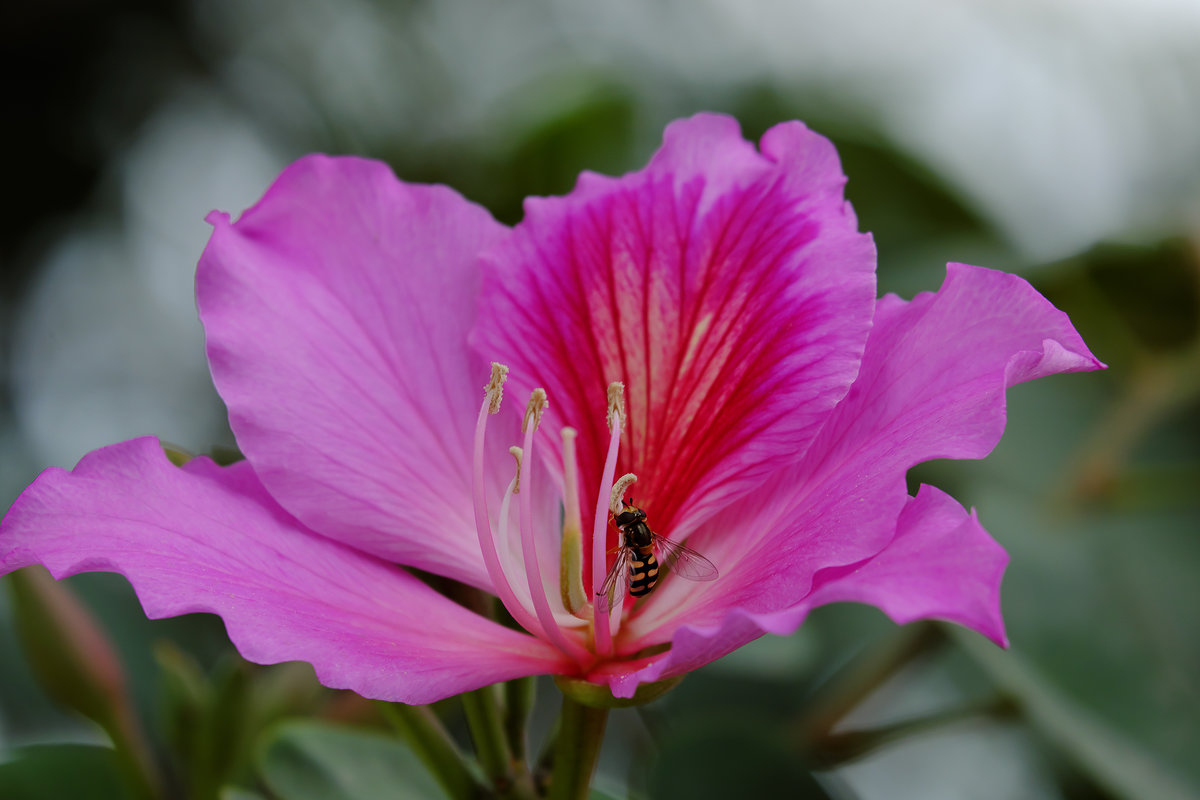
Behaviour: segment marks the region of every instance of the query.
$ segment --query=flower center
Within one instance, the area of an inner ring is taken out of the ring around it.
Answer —
[[[537,485],[533,476],[537,462],[533,455],[537,431],[548,403],[544,389],[534,389],[524,415],[521,447],[511,447],[518,469],[502,495],[498,516],[493,520],[487,498],[485,439],[488,417],[499,412],[508,369],[493,363],[476,427],[472,471],[472,494],[478,540],[488,574],[499,600],[517,623],[532,634],[547,641],[585,668],[612,654],[614,636],[620,624],[622,603],[600,604],[586,591],[583,573],[585,541],[579,495],[575,429],[562,429],[563,485],[561,537],[551,538],[543,527],[550,514],[540,512],[545,504],[534,490]],[[615,382],[608,389],[608,418],[611,435],[591,532],[591,584],[594,593],[604,582],[608,558],[606,547],[610,510],[634,479],[630,474],[613,481],[624,415],[623,386]],[[546,579],[557,574],[557,592]],[[514,515],[513,497],[518,499]],[[514,526],[520,534],[512,537]]]

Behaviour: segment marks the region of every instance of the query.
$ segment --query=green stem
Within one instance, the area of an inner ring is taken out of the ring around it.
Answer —
[[[1077,459],[1078,466],[1067,498],[1076,502],[1109,498],[1136,448],[1164,418],[1195,399],[1200,391],[1200,342],[1195,342],[1184,351],[1165,355],[1141,355],[1134,363],[1131,370],[1132,378],[1091,432]]]
[[[478,758],[488,780],[497,794],[505,795],[513,784],[511,758],[505,736],[505,729],[494,686],[488,686],[461,695],[464,709]]]
[[[527,752],[527,725],[534,703],[536,691],[536,679],[529,677],[509,681],[504,684],[505,702],[504,725],[508,742],[513,758],[519,765],[525,763]]]
[[[533,769],[533,782],[539,796],[547,796],[554,765],[555,749],[561,727],[561,719],[557,719],[545,739]]]
[[[798,724],[798,733],[802,746],[809,750],[816,743],[826,738],[837,722],[901,668],[918,657],[934,650],[945,642],[945,635],[935,623],[918,622],[897,629],[895,634],[870,647],[854,658],[817,691],[815,700]]]
[[[553,800],[582,800],[588,796],[591,781],[603,740],[608,713],[607,708],[597,708],[584,705],[564,694],[563,704],[554,756],[553,774],[551,778],[549,797]]]
[[[867,755],[885,745],[903,738],[950,724],[977,717],[984,716],[998,719],[1013,715],[1017,711],[1014,701],[1000,694],[956,708],[952,708],[878,728],[829,734],[822,740],[815,743],[811,754],[816,762],[823,768],[843,765]]]
[[[148,798],[160,798],[165,796],[157,767],[140,732],[140,728],[133,716],[123,710],[115,714],[110,724],[103,725],[111,737],[118,760],[131,785],[139,795]]]
[[[473,766],[462,753],[434,713],[427,707],[382,702],[377,704],[382,714],[404,738],[452,800],[471,800],[481,794],[483,787],[475,778]]]

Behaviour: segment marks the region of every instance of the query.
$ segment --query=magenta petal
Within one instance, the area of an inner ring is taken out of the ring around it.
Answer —
[[[983,458],[999,440],[1005,424],[1005,389],[1017,383],[1054,373],[1096,369],[1103,365],[1090,353],[1068,319],[1019,276],[952,263],[942,289],[905,302],[893,296],[881,299],[859,377],[799,466],[776,475],[751,505],[729,509],[729,517],[739,519],[755,540],[719,536],[720,521],[695,541],[722,569],[722,594],[702,601],[714,615],[726,604],[743,604],[760,611],[778,608],[807,593],[812,575],[821,568],[856,563],[877,554],[894,536],[896,521],[907,500],[904,473],[915,464],[938,458]],[[778,579],[764,582],[755,561],[769,556]]]
[[[379,556],[485,587],[489,585],[476,540],[470,502],[471,437],[488,369],[469,353],[466,342],[478,290],[477,252],[499,240],[507,230],[448,188],[400,183],[385,164],[360,159],[311,156],[288,167],[260,202],[232,225],[223,213],[209,216],[215,230],[197,269],[197,297],[215,383],[227,406],[238,443],[273,496],[308,526]]]
[[[999,600],[1000,581],[1009,557],[981,526],[973,512],[969,514],[954,499],[934,487],[922,486],[917,496],[910,499],[899,517],[895,539],[881,552],[862,565],[830,569],[815,576],[813,591],[804,602],[808,608],[842,600],[875,605],[900,624],[924,618],[937,618],[956,622],[975,630],[1003,646],[1007,646]]]
[[[58,578],[84,571],[114,571],[127,576],[150,618],[209,611],[223,617],[231,639],[245,658],[262,664],[296,660],[312,663],[325,686],[351,689],[366,697],[422,704],[491,683],[524,675],[560,671],[560,655],[546,644],[493,623],[442,597],[404,571],[305,529],[270,498],[246,462],[221,470],[206,459],[196,459],[180,470],[168,462],[155,439],[146,438],[107,447],[87,455],[72,472],[50,468],[17,500],[0,527],[0,572],[42,563]]]
[[[756,614],[739,608],[726,615],[717,626],[685,626],[676,633],[670,650],[662,659],[638,671],[609,679],[617,696],[631,696],[638,683],[659,680],[692,671],[737,649],[767,632],[787,634],[800,625],[813,608],[833,602],[849,601],[876,605],[899,624],[927,618],[949,620],[974,629],[1002,646],[1007,646],[999,599],[1000,580],[1008,560],[1007,554],[956,501],[936,488],[923,485],[917,497],[909,500],[899,518],[894,539],[883,550],[862,564],[823,570],[814,579],[812,592],[800,602],[781,612]]]
[[[942,289],[905,302],[891,296],[881,299],[858,379],[799,465],[782,471],[750,499],[730,506],[689,541],[721,567],[721,578],[709,585],[667,581],[630,625],[638,647],[673,638],[672,663],[700,665],[704,653],[727,651],[753,638],[754,631],[787,632],[799,624],[810,605],[807,599],[825,570],[864,563],[886,550],[897,536],[902,522],[934,500],[911,507],[903,476],[912,465],[935,458],[981,458],[999,441],[1005,422],[1005,389],[1017,383],[1053,373],[1101,368],[1064,315],[1018,276],[952,263]],[[968,623],[999,641],[1003,631],[974,606]],[[900,618],[905,614],[902,596],[879,604]],[[680,650],[680,641],[694,641],[696,646]],[[938,614],[951,619],[949,609]]]
[[[571,196],[527,200],[526,218],[505,243],[489,254],[475,343],[481,355],[510,364],[517,392],[545,386],[558,421],[577,427],[583,491],[594,493],[607,444],[604,403],[606,385],[619,380],[626,384],[628,416],[618,471],[638,474],[633,496],[652,513],[655,524],[677,536],[803,453],[856,374],[874,309],[874,250],[870,237],[858,233],[855,217],[841,196],[844,179],[831,143],[794,122],[776,128],[764,135],[761,154],[741,137],[734,119],[702,115],[670,125],[662,148],[645,170],[614,179],[585,173]]]
[[[983,458],[999,442],[1005,423],[1005,388],[1054,373],[1096,370],[1105,366],[1092,355],[1064,312],[1059,311],[1022,278],[1007,273],[959,264],[948,264],[945,283],[937,293],[922,293],[908,303],[891,294],[879,300],[875,324],[860,377],[822,435],[826,463],[850,451],[869,452],[888,467],[906,469],[913,464],[937,458]]]

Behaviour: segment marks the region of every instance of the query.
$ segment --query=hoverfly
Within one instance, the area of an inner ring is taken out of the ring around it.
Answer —
[[[666,569],[686,579],[697,581],[709,581],[718,578],[718,570],[712,562],[692,549],[654,533],[645,522],[647,515],[642,509],[623,501],[621,513],[614,515],[614,521],[622,537],[617,557],[597,594],[597,605],[601,611],[608,611],[624,600],[616,598],[618,584],[634,597],[643,597],[654,588],[660,576],[660,569]]]

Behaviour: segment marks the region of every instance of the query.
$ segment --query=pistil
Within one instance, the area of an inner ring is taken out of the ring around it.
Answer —
[[[582,581],[583,555],[582,525],[578,487],[578,467],[575,444],[577,433],[573,428],[565,427],[561,430],[563,459],[564,511],[560,565],[560,589],[563,603],[567,610],[579,619],[590,620],[591,616],[587,594]]]

